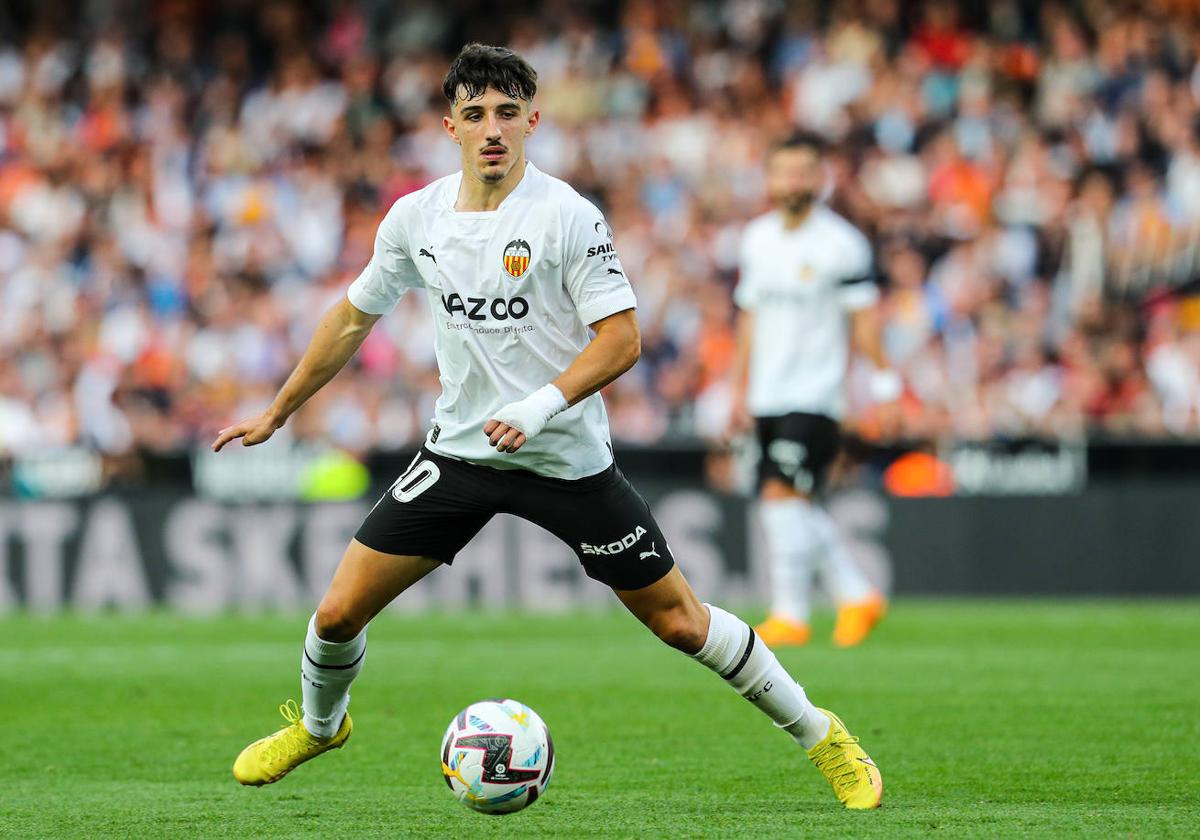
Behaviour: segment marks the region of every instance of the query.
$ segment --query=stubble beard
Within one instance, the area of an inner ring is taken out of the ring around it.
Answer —
[[[779,207],[789,216],[798,217],[803,215],[811,208],[815,201],[815,193],[809,192],[803,193],[794,193],[781,196],[778,202]]]

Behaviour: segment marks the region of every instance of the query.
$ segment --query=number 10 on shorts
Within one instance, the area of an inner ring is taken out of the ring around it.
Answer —
[[[441,474],[439,466],[430,460],[425,459],[410,465],[409,469],[397,479],[390,489],[391,494],[397,502],[406,503],[416,498],[435,484],[439,479]]]

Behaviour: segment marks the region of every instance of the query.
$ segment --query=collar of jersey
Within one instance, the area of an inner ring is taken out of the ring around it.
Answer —
[[[793,236],[797,235],[811,227],[818,216],[825,208],[825,206],[819,199],[813,206],[803,222],[797,227],[793,229],[786,229],[783,216],[781,211],[777,210],[771,211],[775,214],[777,227],[782,235],[787,236]]]
[[[494,210],[486,211],[458,211],[453,207],[457,196],[463,175],[461,170],[457,173],[458,177],[454,179],[448,192],[447,207],[453,217],[466,219],[491,217],[497,213],[516,196],[528,187],[525,186],[533,179],[529,176],[538,174],[539,170],[527,158],[526,168],[519,183],[514,188],[501,202]]]

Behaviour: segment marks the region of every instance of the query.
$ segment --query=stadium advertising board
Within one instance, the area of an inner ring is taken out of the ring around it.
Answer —
[[[210,474],[207,496],[179,482],[161,481],[131,493],[112,492],[72,499],[0,499],[0,610],[145,610],[159,605],[184,612],[310,608],[329,579],[345,545],[385,484],[378,480],[369,493],[351,501],[302,502],[291,498],[235,502],[221,496]],[[832,513],[850,539],[850,551],[871,577],[887,590],[919,594],[1169,594],[1200,591],[1200,522],[1192,513],[1200,484],[1194,475],[1093,477],[1083,487],[1072,483],[1075,468],[1067,455],[1041,453],[1024,474],[1035,483],[1016,493],[1014,470],[992,455],[988,469],[971,466],[979,476],[1000,476],[1000,489],[938,498],[898,498],[864,487],[840,493],[831,500]],[[703,490],[699,452],[680,454],[669,468],[653,469],[653,459],[635,459],[625,470],[647,496],[673,550],[701,596],[746,603],[762,602],[767,590],[764,552],[753,508],[743,497]],[[398,601],[395,609],[455,608],[470,605],[552,611],[612,604],[610,593],[584,576],[572,552],[547,532],[511,517],[499,516],[460,555],[453,568],[430,576]],[[1046,493],[1046,480],[1070,492]],[[395,470],[375,469],[380,479]]]

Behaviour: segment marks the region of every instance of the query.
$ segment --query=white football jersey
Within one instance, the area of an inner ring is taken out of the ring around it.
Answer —
[[[550,477],[575,479],[601,472],[612,463],[607,417],[601,395],[592,395],[552,418],[543,431],[515,453],[500,453],[490,446],[482,428],[496,410],[556,379],[591,341],[587,325],[637,305],[614,248],[611,231],[599,210],[567,184],[527,164],[522,180],[494,212],[457,212],[454,208],[462,176],[459,171],[397,200],[380,225],[371,262],[347,290],[347,298],[356,308],[371,314],[389,314],[408,288],[425,288],[435,321],[435,350],[442,388],[425,446],[440,454],[498,468],[522,468]]]
[[[793,412],[805,412],[840,419],[845,411],[844,381],[850,352],[846,312],[869,307],[879,298],[872,276],[872,254],[867,238],[850,223],[824,205],[817,204],[797,229],[785,230],[782,214],[773,211],[751,221],[744,229],[740,251],[740,279],[733,298],[738,307],[754,314],[747,402],[748,411],[755,416],[777,416]]]

